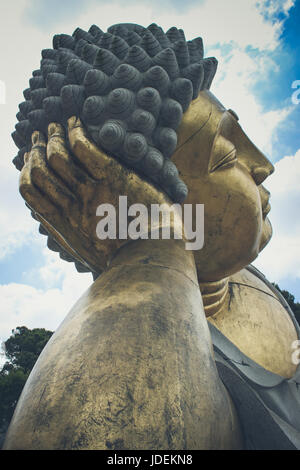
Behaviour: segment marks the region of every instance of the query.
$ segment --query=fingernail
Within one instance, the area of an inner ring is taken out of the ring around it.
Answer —
[[[57,136],[64,137],[64,132],[63,128],[60,124],[56,123],[50,123],[48,127],[48,138],[50,138],[55,135]]]
[[[34,133],[33,131],[32,138],[32,145],[36,145],[40,143],[43,143],[44,141],[44,140],[41,133],[39,131],[35,131]]]
[[[50,123],[48,127],[48,136],[51,137],[55,132],[56,134],[57,128],[57,127],[55,123]]]
[[[68,123],[69,129],[78,128],[76,127],[81,127],[81,123],[80,118],[76,117],[77,116],[73,116],[68,119]]]

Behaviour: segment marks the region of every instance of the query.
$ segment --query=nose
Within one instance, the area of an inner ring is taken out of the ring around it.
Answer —
[[[274,166],[262,152],[256,148],[254,144],[252,144],[253,146],[251,153],[249,156],[249,168],[252,176],[254,180],[257,185],[261,185],[265,180],[268,176],[274,172]]]
[[[240,154],[238,159],[247,167],[252,177],[257,185],[262,184],[265,179],[274,172],[274,166],[269,160],[253,143],[243,131],[243,135],[239,143],[240,145]]]
[[[261,185],[266,178],[271,174],[274,172],[274,167],[268,160],[268,165],[255,167],[252,170],[252,176],[254,180],[257,185]]]

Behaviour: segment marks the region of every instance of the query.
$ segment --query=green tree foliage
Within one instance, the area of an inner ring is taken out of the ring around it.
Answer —
[[[14,411],[16,404],[24,386],[26,381],[29,374],[24,372],[22,369],[14,369],[16,368],[9,369],[7,366],[5,369],[3,368],[0,374],[0,406],[1,428],[6,426],[10,421]]]
[[[11,333],[13,333],[5,343],[5,354],[11,364],[18,369],[22,369],[26,373],[30,372],[44,347],[52,335],[53,332],[38,328],[31,330],[24,326],[22,327],[18,327]]]
[[[289,292],[285,290],[281,290],[277,284],[273,283],[273,284],[275,287],[282,295],[285,299],[289,305],[294,314],[296,319],[300,326],[300,304],[299,302],[295,302],[295,297]]]
[[[1,440],[1,430],[2,432],[2,438],[6,430],[12,417],[17,402],[30,372],[43,349],[53,333],[44,329],[38,328],[30,330],[24,326],[12,330],[12,334],[4,344],[3,347],[7,361],[2,368],[0,372],[0,442]]]

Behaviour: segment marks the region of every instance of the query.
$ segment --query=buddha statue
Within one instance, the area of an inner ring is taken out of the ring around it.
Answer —
[[[269,193],[262,184],[275,168],[245,134],[234,111],[226,109],[209,90],[217,67],[216,58],[203,58],[202,38],[186,41],[183,31],[174,27],[165,33],[155,23],[146,28],[131,23],[111,26],[106,34],[94,24],[87,33],[79,28],[70,36],[62,34],[53,37],[53,49],[43,49],[40,69],[34,72],[17,116],[19,121],[12,136],[20,150],[14,162],[20,172],[20,191],[34,218],[40,222],[40,232],[48,237],[48,246],[68,261],[74,261],[78,270],[93,273],[94,282],[73,307],[44,349],[29,377],[18,402],[3,449],[190,449],[300,449],[300,419],[299,370],[292,360],[292,345],[300,336],[295,318],[279,292],[251,264],[271,238]],[[164,205],[174,215],[166,222],[162,218],[154,229],[147,218],[140,222],[140,236],[130,239],[122,233],[123,223],[118,204],[120,195],[127,197],[127,204]],[[204,244],[201,249],[187,250],[179,213],[171,209],[176,206],[204,204]],[[97,232],[100,204],[116,207],[118,236],[100,239]],[[159,236],[165,227],[175,236],[164,238]]]

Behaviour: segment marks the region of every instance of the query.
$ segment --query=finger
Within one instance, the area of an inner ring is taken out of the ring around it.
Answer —
[[[35,214],[37,215],[37,219],[41,222],[48,232],[61,247],[73,257],[85,265],[86,261],[75,251],[74,250],[67,241],[65,237],[44,218],[39,214]]]
[[[73,153],[91,176],[97,179],[101,179],[105,177],[107,168],[111,165],[113,159],[104,153],[88,138],[79,118],[75,116],[68,119],[68,132],[70,145]]]
[[[38,219],[61,247],[68,253],[82,264],[88,267],[90,271],[98,272],[100,268],[93,264],[94,258],[91,254],[90,250],[86,251],[82,245],[82,239],[78,243],[78,238],[77,231],[72,230],[70,231],[66,230],[68,228],[65,223],[55,225],[55,227],[44,218],[38,214],[36,214]],[[76,250],[76,246],[80,246],[84,259]]]
[[[47,160],[50,166],[68,186],[74,193],[82,193],[82,188],[87,182],[91,180],[86,173],[79,168],[74,162],[67,148],[65,138],[64,131],[61,125],[56,123],[50,123],[48,129]]]
[[[31,141],[32,139],[32,149],[39,149],[42,151],[40,152],[45,152],[46,144],[45,139],[43,135],[40,131],[34,131],[32,134]]]
[[[43,134],[38,131],[34,131],[32,134],[31,138],[32,144],[32,149],[39,149],[43,153],[46,146],[45,140]],[[25,152],[24,157],[24,165],[28,164],[29,161],[31,156],[31,151],[29,152]]]
[[[102,180],[120,194],[130,194],[134,197],[140,196],[142,191],[150,200],[155,200],[154,196],[158,197],[159,191],[155,189],[153,185],[142,180],[135,171],[129,170],[124,166],[119,163],[116,159],[109,156],[103,152],[87,137],[86,132],[79,118],[75,116],[68,119],[68,132],[70,145],[73,152],[89,174],[96,179]]]
[[[28,162],[30,157],[30,152],[26,152],[24,155],[24,164],[25,166]]]
[[[31,168],[31,176],[33,184],[38,187],[43,194],[47,196],[50,200],[57,208],[61,208],[65,211],[69,210],[71,206],[76,200],[75,196],[69,191],[69,189],[61,184],[56,177],[51,174],[48,168],[47,168],[39,162],[33,161]]]
[[[55,224],[57,220],[57,210],[53,204],[32,184],[30,168],[27,164],[23,168],[20,174],[19,185],[19,190],[22,196],[27,203],[33,211],[38,213],[42,215],[46,220],[51,220],[51,222]]]
[[[67,187],[65,187],[53,173],[46,163],[46,143],[43,134],[37,131],[32,134],[32,147],[28,161],[26,166],[29,168],[30,174],[31,184],[35,185],[53,204],[59,208],[68,209],[71,203],[75,201],[75,197]]]

